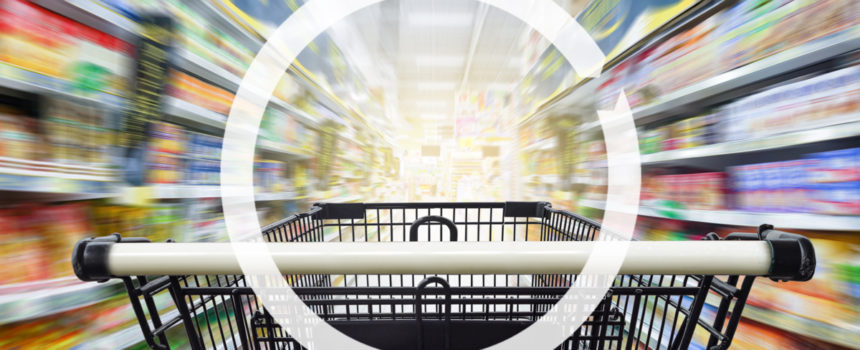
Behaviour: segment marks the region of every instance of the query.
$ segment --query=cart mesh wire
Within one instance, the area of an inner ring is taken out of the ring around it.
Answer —
[[[577,278],[573,275],[545,274],[521,275],[500,274],[470,275],[317,274],[284,276],[293,289],[316,314],[339,330],[368,345],[388,349],[476,349],[495,344],[523,330],[551,309]],[[433,203],[317,204],[308,212],[293,216],[265,228],[262,233],[268,242],[383,242],[428,241],[595,241],[600,236],[600,224],[542,202],[501,202],[497,203]],[[754,277],[736,276],[648,275],[620,275],[585,323],[557,348],[562,349],[688,349],[692,340],[709,348],[728,348]],[[271,318],[241,276],[174,276],[151,279],[142,276],[124,279],[148,344],[154,348],[176,347],[175,337],[194,349],[299,349],[303,348]],[[176,309],[159,315],[156,301],[168,293]],[[175,333],[184,328],[184,335]]]

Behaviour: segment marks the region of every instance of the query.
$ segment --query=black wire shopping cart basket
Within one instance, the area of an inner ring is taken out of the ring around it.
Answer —
[[[307,212],[292,216],[263,229],[263,238],[286,259],[342,259],[342,265],[316,260],[331,268],[291,268],[291,263],[278,264],[282,275],[308,307],[337,330],[369,346],[382,349],[479,349],[498,343],[522,331],[548,312],[576,281],[582,266],[556,266],[570,253],[591,249],[590,243],[602,237],[599,223],[563,210],[554,209],[546,202],[492,202],[488,203],[372,203],[316,204]],[[703,242],[632,242],[619,274],[585,322],[556,348],[563,349],[688,349],[694,337],[708,349],[729,348],[755,277],[762,276],[777,280],[807,281],[813,276],[815,265],[814,249],[806,237],[773,230],[772,226],[762,225],[757,233],[735,233],[722,238],[710,233]],[[200,244],[229,248],[228,243],[149,243],[142,238],[123,238],[117,235],[83,240],[76,245],[72,260],[77,277],[86,281],[104,281],[118,277],[124,282],[147,345],[154,349],[185,347],[196,349],[302,349],[301,345],[278,325],[253,292],[234,260],[221,272],[203,264],[184,264],[198,258]],[[331,247],[337,243],[358,254],[315,257],[295,251]],[[428,256],[392,253],[425,244],[436,248]],[[714,258],[719,252],[749,246],[741,262],[730,256]],[[371,263],[375,255],[385,258],[385,265]],[[433,259],[441,251],[453,259]],[[559,247],[549,252],[534,250],[549,246]],[[314,266],[313,261],[302,260],[301,266]],[[167,246],[172,254],[158,254]]]

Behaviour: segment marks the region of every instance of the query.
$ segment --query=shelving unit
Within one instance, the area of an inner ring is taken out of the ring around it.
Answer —
[[[306,159],[310,159],[312,156],[308,154],[305,150],[300,149],[296,147],[285,144],[281,144],[274,142],[266,140],[260,140],[258,143],[258,149],[263,151],[270,152],[282,155],[290,159],[297,159],[301,160]]]
[[[73,101],[87,105],[94,106],[110,110],[118,110],[123,107],[125,102],[122,97],[115,96],[100,92],[83,95],[69,91],[59,82],[54,82],[52,86],[34,83],[28,81],[12,79],[0,76],[0,87],[15,91],[19,91],[42,95],[57,97]],[[0,65],[4,65],[11,70],[21,70],[7,65],[0,61]],[[27,72],[21,74],[37,74]],[[50,80],[45,80],[46,84]]]
[[[44,317],[94,304],[116,295],[125,288],[117,279],[105,283],[81,282],[74,277],[57,279],[0,286],[0,325]]]
[[[743,317],[768,326],[776,327],[787,332],[799,334],[809,338],[849,348],[854,348],[860,341],[860,336],[855,332],[846,332],[845,329],[837,326],[814,321],[796,316],[750,305],[748,305],[744,308]]]
[[[218,130],[223,130],[226,124],[227,116],[204,108],[174,97],[164,96],[165,117],[169,120],[176,121],[177,123],[184,124],[192,123],[195,125],[200,125]]]
[[[149,184],[133,187],[121,183],[120,169],[0,158],[0,189],[4,202],[16,203],[42,201],[47,203],[99,199],[98,206],[122,207],[122,210],[148,210],[156,221],[172,217],[183,204],[207,206],[200,218],[185,218],[176,224],[179,230],[192,229],[187,221],[215,225],[199,228],[203,236],[211,234],[208,230],[217,225],[217,218],[209,215],[221,209],[211,200],[220,197],[219,186]],[[0,324],[42,319],[54,314],[93,305],[125,292],[119,283],[91,284],[40,281],[32,283],[37,293],[15,292],[5,286],[0,289]],[[315,133],[329,121],[343,125],[366,124],[364,116],[350,107],[294,66],[286,73],[287,78],[294,79],[317,100],[312,106],[322,105],[328,110],[323,113],[311,113],[279,98],[271,97],[268,107],[285,113],[303,126],[304,132]],[[68,87],[66,83],[48,79],[30,79],[33,73],[14,70],[18,68],[3,66],[4,73],[13,72],[0,78],[0,91],[56,97],[107,112],[110,118],[117,118],[124,114],[127,102],[126,97],[97,92],[82,93]],[[103,3],[97,0],[74,0],[63,2],[36,0],[37,4],[55,13],[132,43],[137,42],[141,32],[135,20],[113,7],[124,5]],[[171,68],[219,88],[235,92],[241,82],[242,76],[222,67],[223,60],[212,60],[184,47],[172,47],[169,59]],[[217,135],[223,134],[228,116],[182,99],[166,95],[162,96],[163,120],[194,131]],[[210,1],[186,3],[190,10],[211,21],[221,33],[231,36],[250,50],[255,51],[261,47],[263,39],[238,26]],[[267,208],[276,213],[313,198],[331,201],[355,202],[362,199],[356,195],[322,199],[310,184],[294,190],[289,189],[279,192],[254,194],[259,206]],[[305,143],[288,144],[260,138],[256,151],[267,160],[277,160],[291,165],[283,167],[286,173],[292,173],[294,164],[304,164],[301,169],[307,169],[306,162],[316,157]],[[135,325],[105,333],[100,339],[92,339],[92,347],[121,348],[134,346],[143,341],[139,326]],[[73,276],[66,279],[77,281]],[[115,127],[120,123],[110,123]]]
[[[641,164],[650,164],[689,159],[711,157],[735,154],[754,152],[797,146],[820,142],[860,136],[860,121],[847,123],[783,134],[748,140],[744,140],[707,145],[691,148],[660,152],[641,156]],[[860,119],[860,115],[856,115],[854,119]]]
[[[739,68],[726,72],[661,96],[658,100],[642,106],[634,107],[631,111],[637,124],[651,123],[660,119],[678,114],[690,109],[693,105],[705,103],[714,104],[737,97],[735,90],[754,84],[764,82],[793,71],[855,51],[860,49],[860,28],[849,28],[828,38],[811,42],[768,57]],[[599,130],[600,121],[591,121],[584,124],[579,128],[580,132],[590,132]],[[572,94],[583,90],[573,90]]]
[[[829,38],[814,41],[771,56],[664,95],[659,100],[644,106],[633,108],[634,119],[639,123],[651,122],[659,118],[674,114],[690,105],[703,102],[716,103],[735,97],[731,92],[742,87],[776,77],[825,60],[860,49],[860,28],[853,27],[845,30]]]
[[[849,231],[860,227],[860,217],[844,215],[832,215],[797,213],[760,213],[735,210],[701,210],[662,208],[639,206],[637,211],[631,206],[617,208],[613,211],[628,213],[638,213],[638,215],[668,219],[699,222],[731,226],[756,227],[765,223],[777,225],[784,229],[793,229],[827,231]],[[606,210],[606,201],[584,199],[579,201],[580,205],[599,210]]]
[[[766,31],[777,16],[767,11],[755,12],[741,2],[735,12],[719,8],[698,18],[716,17],[696,29],[692,18],[678,19],[682,25],[663,29],[652,38],[639,43],[625,56],[605,67],[603,77],[575,82],[573,86],[550,98],[537,109],[524,111],[516,120],[522,138],[535,139],[534,135],[557,127],[556,139],[565,141],[565,147],[549,165],[535,166],[534,156],[548,144],[543,140],[519,147],[533,173],[524,174],[519,182],[538,194],[530,200],[554,196],[570,201],[585,214],[599,219],[606,210],[638,215],[637,232],[647,239],[689,239],[711,231],[721,234],[737,231],[752,232],[764,222],[789,231],[801,231],[823,247],[818,258],[823,270],[809,286],[762,292],[761,301],[784,303],[790,309],[828,308],[821,311],[829,320],[798,317],[788,312],[747,305],[741,322],[771,327],[776,339],[811,339],[854,349],[859,340],[850,333],[858,308],[834,308],[818,299],[815,290],[825,289],[842,303],[854,300],[850,278],[835,273],[841,265],[856,266],[856,254],[850,251],[858,242],[850,235],[860,227],[860,215],[851,214],[847,198],[824,197],[822,189],[842,188],[810,180],[801,191],[789,192],[789,174],[759,175],[757,189],[754,177],[740,177],[745,165],[784,171],[790,166],[801,167],[811,163],[826,169],[839,168],[820,152],[843,150],[857,147],[854,140],[860,137],[860,115],[854,108],[840,105],[856,90],[856,83],[841,90],[822,82],[853,81],[860,48],[860,28],[845,21],[818,28],[822,36],[810,30],[803,31],[803,44],[788,48],[763,40],[762,47],[735,45],[736,41],[758,40],[752,26],[731,21],[744,12],[746,22],[765,23],[753,28]],[[641,151],[647,152],[640,155],[645,190],[642,204],[606,208],[607,163],[602,139],[614,136],[604,134],[595,112],[604,108],[610,93],[623,86],[634,89],[627,92],[638,133]],[[709,52],[732,55],[737,47],[769,53],[737,52],[742,61],[719,64],[714,73],[694,74],[708,70],[683,59],[699,44]],[[771,212],[734,209],[712,210],[685,209],[685,201],[708,200],[720,195],[714,207],[740,208],[766,200]],[[785,203],[789,196],[802,192],[814,197],[803,213]],[[690,190],[696,186],[712,186],[706,181],[722,181],[715,192]],[[800,8],[782,8],[780,15],[800,17]],[[543,181],[561,169],[563,182]],[[751,181],[742,188],[736,188],[743,179]],[[809,87],[807,102],[801,89]],[[796,98],[783,100],[790,91]],[[718,41],[702,40],[706,34]],[[666,66],[646,66],[643,61]],[[688,78],[697,82],[684,86]],[[572,152],[578,156],[570,157],[562,152]],[[810,173],[819,168],[802,168]],[[534,125],[549,125],[535,130]],[[829,214],[844,209],[839,215]]]

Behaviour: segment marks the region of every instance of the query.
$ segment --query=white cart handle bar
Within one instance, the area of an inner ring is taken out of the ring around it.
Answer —
[[[117,277],[165,275],[229,275],[244,274],[236,253],[240,249],[267,249],[282,274],[579,274],[593,252],[615,251],[627,248],[618,274],[631,275],[740,275],[765,276],[775,280],[807,281],[813,277],[816,262],[813,246],[806,237],[774,230],[769,225],[763,225],[758,234],[733,233],[724,240],[603,242],[599,241],[463,242],[422,242],[232,243],[149,243],[145,238],[123,238],[118,235],[80,240],[75,246],[72,261],[76,275],[84,281],[102,281]]]

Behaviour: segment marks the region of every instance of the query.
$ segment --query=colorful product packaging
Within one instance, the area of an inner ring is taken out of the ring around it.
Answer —
[[[860,215],[860,180],[853,182],[829,183],[819,183],[811,185],[810,200],[811,212],[822,214],[843,215]]]
[[[808,168],[809,174],[809,181],[812,183],[824,183],[847,182],[860,181],[860,148],[848,149],[811,154],[806,157],[811,160]]]
[[[184,129],[177,125],[161,122],[151,123],[149,145],[150,150],[157,152],[173,154],[182,154],[186,152],[186,135]]]

